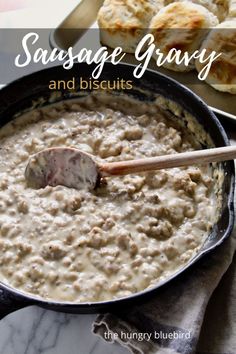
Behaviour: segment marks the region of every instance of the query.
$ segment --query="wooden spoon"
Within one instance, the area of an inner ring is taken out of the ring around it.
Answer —
[[[91,190],[98,186],[101,178],[109,176],[114,176],[130,174],[147,171],[199,164],[229,160],[236,158],[236,146],[229,146],[174,154],[135,160],[112,162],[96,162],[93,156],[74,148],[62,147],[58,147],[46,149],[32,156],[29,161],[25,171],[25,177],[30,187],[37,188],[43,188],[48,185],[52,186],[61,185],[78,189],[86,188]]]

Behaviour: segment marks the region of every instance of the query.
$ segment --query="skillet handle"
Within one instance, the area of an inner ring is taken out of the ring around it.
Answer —
[[[32,305],[32,304],[23,299],[19,294],[19,297],[9,291],[5,289],[0,286],[0,320],[2,319],[9,314],[20,309],[24,308],[24,307]]]

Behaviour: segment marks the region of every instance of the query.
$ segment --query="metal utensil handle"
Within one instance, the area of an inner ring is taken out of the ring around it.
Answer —
[[[50,45],[54,48],[61,50],[66,50],[70,47],[73,47],[83,35],[90,27],[96,20],[98,12],[104,1],[105,0],[82,0],[76,7],[55,30],[52,31],[50,35]]]

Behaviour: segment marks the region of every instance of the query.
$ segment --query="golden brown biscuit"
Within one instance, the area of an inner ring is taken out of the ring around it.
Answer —
[[[207,9],[214,14],[218,18],[220,22],[224,20],[228,14],[229,8],[229,0],[187,0],[193,3],[204,6]],[[187,1],[185,0],[166,0],[165,3],[167,5],[174,2],[181,1]]]
[[[224,21],[228,15],[229,9],[230,0],[213,0],[213,3],[216,4],[216,5],[218,9],[218,17],[220,22]]]
[[[219,25],[211,31],[206,39],[202,44],[201,49],[205,49],[208,56],[213,50],[217,52],[222,54],[212,65],[209,73],[205,81],[217,90],[234,94],[236,94],[236,20],[227,20]],[[196,68],[199,73],[206,64],[207,63],[202,64],[198,61],[196,61]]]
[[[145,35],[151,19],[164,5],[164,0],[105,0],[103,5],[100,10],[98,16],[98,22],[100,29],[100,39],[103,44],[113,48],[122,47],[124,52],[128,52],[133,53],[142,37]]]
[[[203,40],[207,34],[210,28],[218,24],[218,18],[201,5],[194,4],[188,1],[183,2],[176,2],[169,5],[160,10],[158,14],[154,16],[150,24],[150,33],[154,35],[156,45],[165,56],[174,48],[182,51],[182,53],[186,52],[190,55],[194,53],[200,47]],[[188,66],[182,64],[170,63],[166,63],[162,66],[175,71],[189,71],[194,69],[194,60],[192,60]],[[152,56],[157,59],[156,53]]]
[[[230,0],[229,7],[228,17],[226,18],[230,19],[234,19],[232,18],[236,19],[236,0]]]

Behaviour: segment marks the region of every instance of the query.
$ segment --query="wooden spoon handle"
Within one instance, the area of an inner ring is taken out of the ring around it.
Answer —
[[[173,154],[169,155],[164,155],[156,157],[150,158],[116,162],[100,164],[99,167],[100,173],[102,177],[116,175],[123,175],[146,171],[156,170],[190,165],[195,164],[204,164],[212,162],[216,162],[230,160],[236,158],[236,146],[226,146],[228,147],[223,147],[180,153]]]

